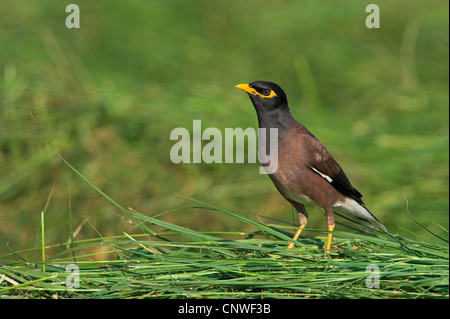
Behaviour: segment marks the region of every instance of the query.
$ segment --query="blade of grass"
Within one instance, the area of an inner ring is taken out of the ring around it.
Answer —
[[[71,189],[69,186],[69,203],[68,201],[69,208],[68,206],[69,214],[69,224],[70,242],[70,248],[74,248],[74,240],[73,221],[72,216],[71,197]],[[76,259],[75,250],[73,250],[72,254],[73,258],[73,260],[76,264]]]
[[[45,258],[45,236],[44,217],[44,211],[42,211],[41,214],[41,243],[42,261],[42,270],[45,274],[45,263],[46,265]]]
[[[53,276],[49,276],[26,282],[25,282],[21,284],[5,288],[0,290],[0,293],[3,293],[7,291],[22,288],[28,286],[44,281],[56,278],[57,275],[51,275]]]
[[[44,215],[46,212],[50,202],[54,188],[55,184],[53,184],[53,185],[50,192],[43,210],[41,213],[41,222],[40,220],[41,226],[41,243],[42,263],[42,270],[45,274],[45,262],[46,264],[45,258],[46,260],[45,251],[45,232]]]

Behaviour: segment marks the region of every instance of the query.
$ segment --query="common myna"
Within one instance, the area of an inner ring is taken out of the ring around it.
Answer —
[[[343,214],[356,222],[369,227],[386,231],[386,229],[366,207],[361,199],[361,193],[352,186],[345,173],[323,145],[308,129],[294,119],[289,108],[286,95],[282,88],[275,83],[264,81],[257,81],[247,84],[240,84],[235,87],[247,92],[257,112],[259,127],[267,130],[273,128],[278,129],[278,166],[276,172],[268,174],[275,186],[284,198],[293,205],[298,214],[300,226],[292,239],[296,241],[302,230],[307,225],[308,216],[304,205],[317,205],[324,208],[328,225],[328,235],[326,247],[326,252],[330,251],[332,232],[335,226],[335,219],[333,211]],[[291,241],[287,248],[291,248],[295,245]]]

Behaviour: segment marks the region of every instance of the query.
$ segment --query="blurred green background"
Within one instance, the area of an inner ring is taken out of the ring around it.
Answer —
[[[259,164],[172,164],[168,153],[175,143],[168,138],[172,129],[182,127],[192,130],[193,119],[202,120],[202,128],[257,127],[256,113],[247,95],[233,87],[237,84],[257,80],[269,80],[280,84],[286,91],[293,114],[321,140],[340,163],[356,188],[363,193],[368,208],[394,233],[431,240],[435,238],[412,222],[411,217],[437,234],[448,238],[448,176],[449,123],[448,76],[449,22],[447,1],[377,1],[381,14],[381,29],[368,29],[365,25],[367,1],[4,1],[0,2],[0,67],[1,71],[0,130],[0,253],[34,247],[41,214],[53,186],[54,191],[46,213],[46,242],[53,245],[69,239],[69,199],[75,228],[84,223],[76,239],[116,235],[133,231],[128,224],[117,216],[118,211],[69,169],[55,154],[56,150],[91,181],[119,203],[152,216],[172,209],[196,204],[176,194],[190,197],[255,219],[269,217],[297,224],[297,218],[290,206],[278,193],[267,176],[258,174]],[[166,214],[160,218],[200,231],[246,229],[236,221],[212,212],[188,210]],[[80,5],[81,29],[66,29],[66,6],[71,3]],[[310,208],[310,227],[325,229],[325,219],[319,208]]]

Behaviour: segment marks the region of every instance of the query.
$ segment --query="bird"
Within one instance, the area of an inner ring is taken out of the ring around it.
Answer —
[[[260,130],[277,128],[278,140],[278,146],[277,169],[267,173],[280,194],[295,208],[299,219],[299,227],[287,248],[292,248],[308,222],[308,216],[305,206],[321,206],[325,211],[328,229],[326,252],[330,253],[332,238],[332,233],[335,227],[335,219],[334,212],[339,213],[362,225],[387,232],[386,228],[366,207],[362,199],[362,194],[353,187],[345,173],[341,167],[321,142],[304,126],[294,118],[288,105],[286,94],[280,86],[272,82],[266,81],[254,81],[254,82],[235,85],[238,89],[242,90],[248,94],[256,111]],[[261,159],[261,150],[257,149]]]

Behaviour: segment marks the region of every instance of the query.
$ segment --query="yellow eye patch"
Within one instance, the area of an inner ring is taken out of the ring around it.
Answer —
[[[275,96],[277,96],[275,92],[272,89],[268,95],[265,95],[257,91],[248,84],[238,84],[240,85],[236,85],[236,88],[240,89],[248,93],[253,95],[257,95],[263,98],[271,98]]]

